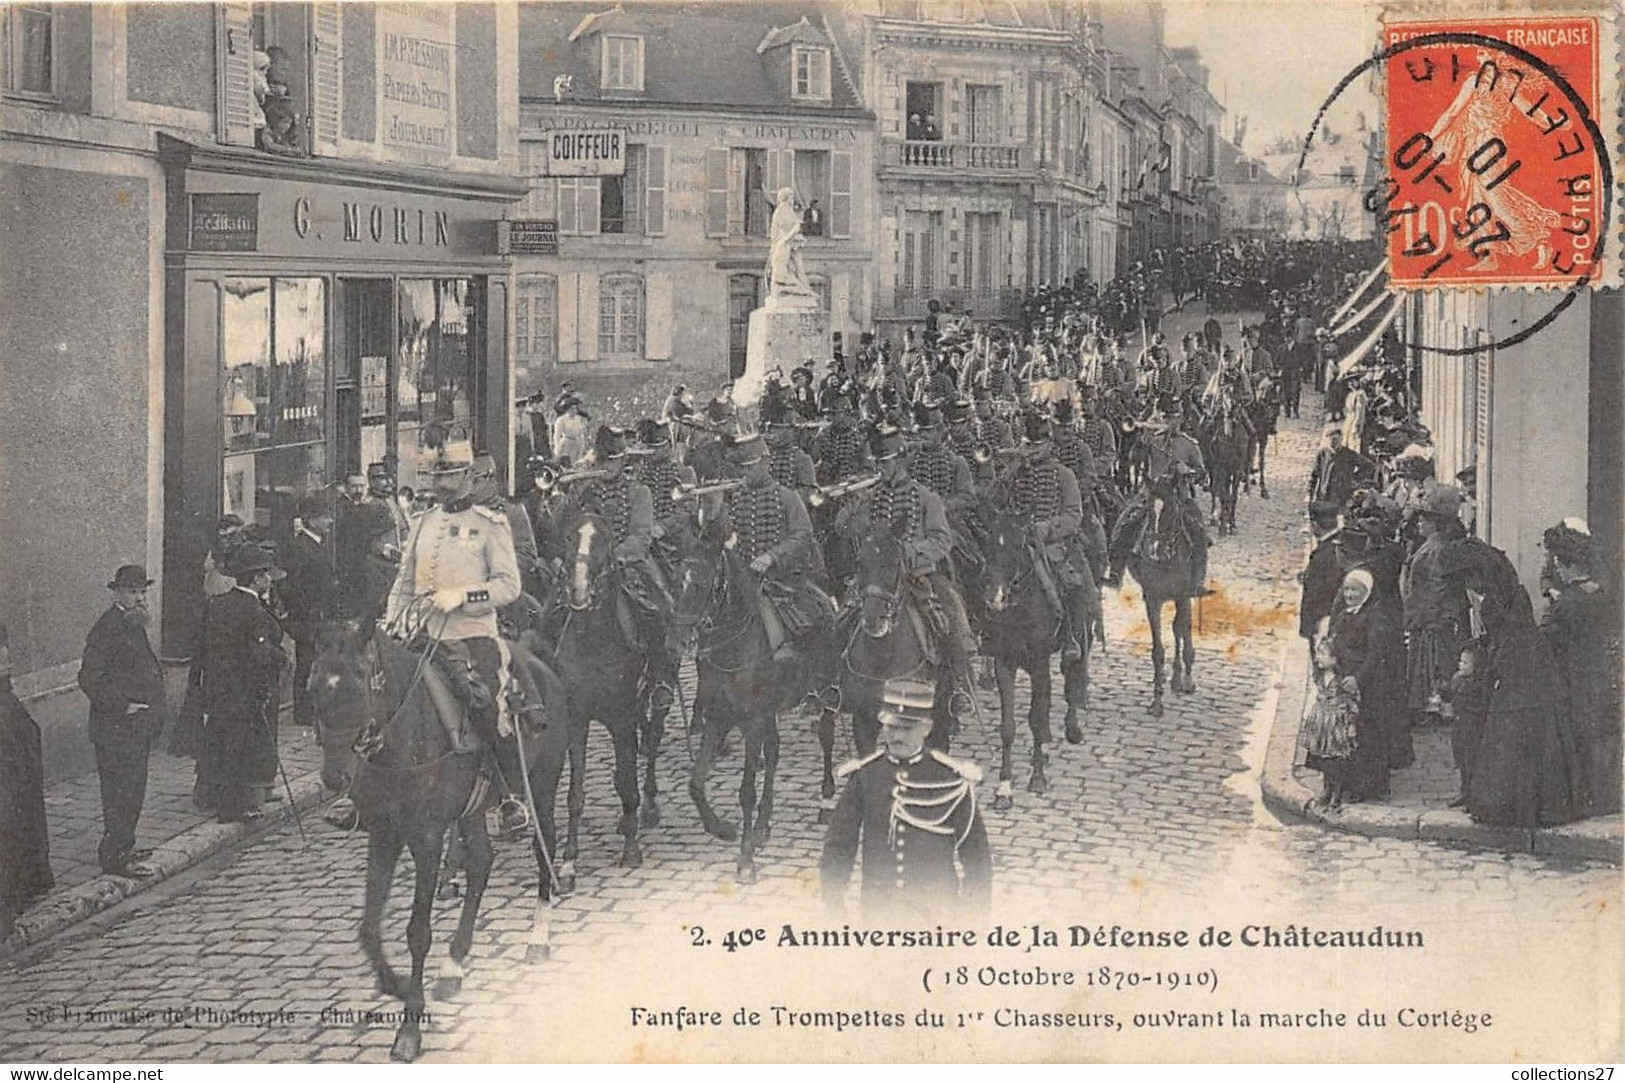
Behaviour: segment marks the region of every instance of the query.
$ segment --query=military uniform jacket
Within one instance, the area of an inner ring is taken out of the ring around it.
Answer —
[[[393,622],[417,596],[444,589],[466,591],[464,604],[443,618],[438,613],[430,618],[429,631],[444,640],[497,637],[496,610],[515,601],[523,590],[511,532],[505,514],[482,505],[457,503],[456,508],[438,507],[428,510],[417,520],[405,549],[385,615],[386,622]]]
[[[840,901],[849,883],[860,844],[862,851],[862,901],[866,908],[916,900],[983,910],[990,903],[992,857],[974,790],[982,775],[979,767],[928,749],[908,762],[897,762],[882,752],[842,766],[839,773],[848,780],[830,822],[821,861],[821,881],[826,902]]]
[[[1169,478],[1176,463],[1182,463],[1191,468],[1191,484],[1196,484],[1206,477],[1205,465],[1200,448],[1196,441],[1183,433],[1166,433],[1149,440],[1146,455],[1146,477],[1155,483]]]
[[[131,703],[147,703],[156,713],[164,710],[166,694],[161,667],[151,646],[145,626],[133,615],[115,605],[104,612],[88,634],[78,678],[79,685],[89,699],[93,718],[116,720],[124,715]]]
[[[503,514],[508,523],[517,565],[523,579],[537,575],[540,569],[540,562],[534,529],[528,512],[522,504],[499,497],[487,501],[486,506]]]
[[[835,526],[837,532],[849,537],[860,531],[888,529],[892,522],[885,517],[888,508],[913,507],[914,511],[902,537],[903,559],[910,574],[921,574],[935,570],[950,554],[953,541],[943,502],[933,491],[912,478],[907,478],[891,488],[883,482],[865,491],[851,504],[840,511]]]
[[[725,494],[717,511],[723,536],[737,535],[739,539],[739,554],[747,563],[766,552],[773,556],[773,567],[768,574],[777,580],[809,570],[811,565],[815,543],[810,518],[801,499],[795,492],[769,479],[748,484]],[[764,516],[774,516],[773,522],[748,522],[749,516],[759,508]]]
[[[942,498],[946,512],[952,516],[962,516],[974,510],[977,499],[971,468],[963,456],[946,440],[936,445],[924,445],[915,449],[910,457],[910,474]],[[940,482],[932,479],[932,475],[940,475]]]
[[[258,721],[275,691],[287,657],[280,645],[284,631],[256,593],[240,586],[208,602],[203,635],[202,684],[205,711],[217,721]]]
[[[616,555],[626,559],[643,560],[649,557],[654,525],[654,503],[650,489],[623,467],[619,477],[589,482],[578,495],[572,497],[564,517],[568,521],[574,513],[589,511],[607,518],[615,532]],[[617,498],[613,486],[624,486],[624,492]],[[619,508],[614,504],[617,499],[625,501]]]
[[[1002,479],[995,502],[1017,516],[1033,524],[1037,539],[1041,544],[1052,545],[1066,541],[1078,532],[1083,522],[1082,499],[1076,478],[1065,466],[1051,458],[1024,460]],[[1052,469],[1056,472],[1054,507],[1047,509],[1027,506],[1023,495],[1028,485],[1023,474],[1033,474]]]

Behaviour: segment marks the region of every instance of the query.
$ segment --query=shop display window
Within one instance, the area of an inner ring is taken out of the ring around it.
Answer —
[[[477,309],[471,281],[464,279],[401,279],[398,289],[399,319],[399,352],[395,383],[396,399],[396,443],[399,484],[419,491],[430,481],[422,472],[435,455],[442,441],[459,445],[466,455],[474,440],[475,367],[472,333]]]
[[[241,278],[224,281],[222,311],[223,368],[221,383],[224,436],[222,511],[235,514],[278,537],[286,531],[299,496],[326,484],[326,287],[322,278]]]

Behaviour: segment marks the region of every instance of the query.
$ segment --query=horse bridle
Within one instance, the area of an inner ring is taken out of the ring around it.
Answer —
[[[720,611],[722,601],[730,588],[730,574],[726,566],[727,556],[724,552],[721,568],[712,583],[706,604],[700,615],[691,622],[680,621],[674,616],[674,623],[681,627],[685,625],[692,627],[696,635],[696,660],[709,657],[721,649],[739,642],[750,632],[751,621],[748,614],[736,624],[725,628],[717,624],[713,614]],[[703,557],[690,555],[683,558],[681,563],[686,567],[707,567]],[[708,663],[722,673],[740,672],[744,667],[731,670],[712,660]],[[708,632],[716,632],[720,637],[707,646],[702,643]]]

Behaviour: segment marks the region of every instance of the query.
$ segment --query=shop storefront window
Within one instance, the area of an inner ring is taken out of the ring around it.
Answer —
[[[443,439],[470,449],[473,438],[474,369],[471,330],[475,306],[471,282],[463,279],[402,279],[399,284],[399,359],[396,384],[398,483],[419,490],[428,482],[420,470],[434,457],[436,444]]]
[[[295,503],[304,494],[326,484],[326,282],[317,278],[232,278],[225,281],[222,307],[224,460],[222,509],[277,534],[286,529]]]

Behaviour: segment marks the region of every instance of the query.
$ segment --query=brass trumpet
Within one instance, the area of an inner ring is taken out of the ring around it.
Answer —
[[[669,493],[674,503],[715,493],[727,492],[746,485],[746,479],[740,478],[702,484],[678,483]]]
[[[552,486],[563,487],[580,482],[604,478],[611,475],[611,471],[603,468],[584,468],[557,473]]]
[[[881,480],[877,473],[865,477],[850,479],[825,486],[815,487],[809,495],[807,503],[813,507],[820,507],[829,502],[863,490],[873,486]]]

